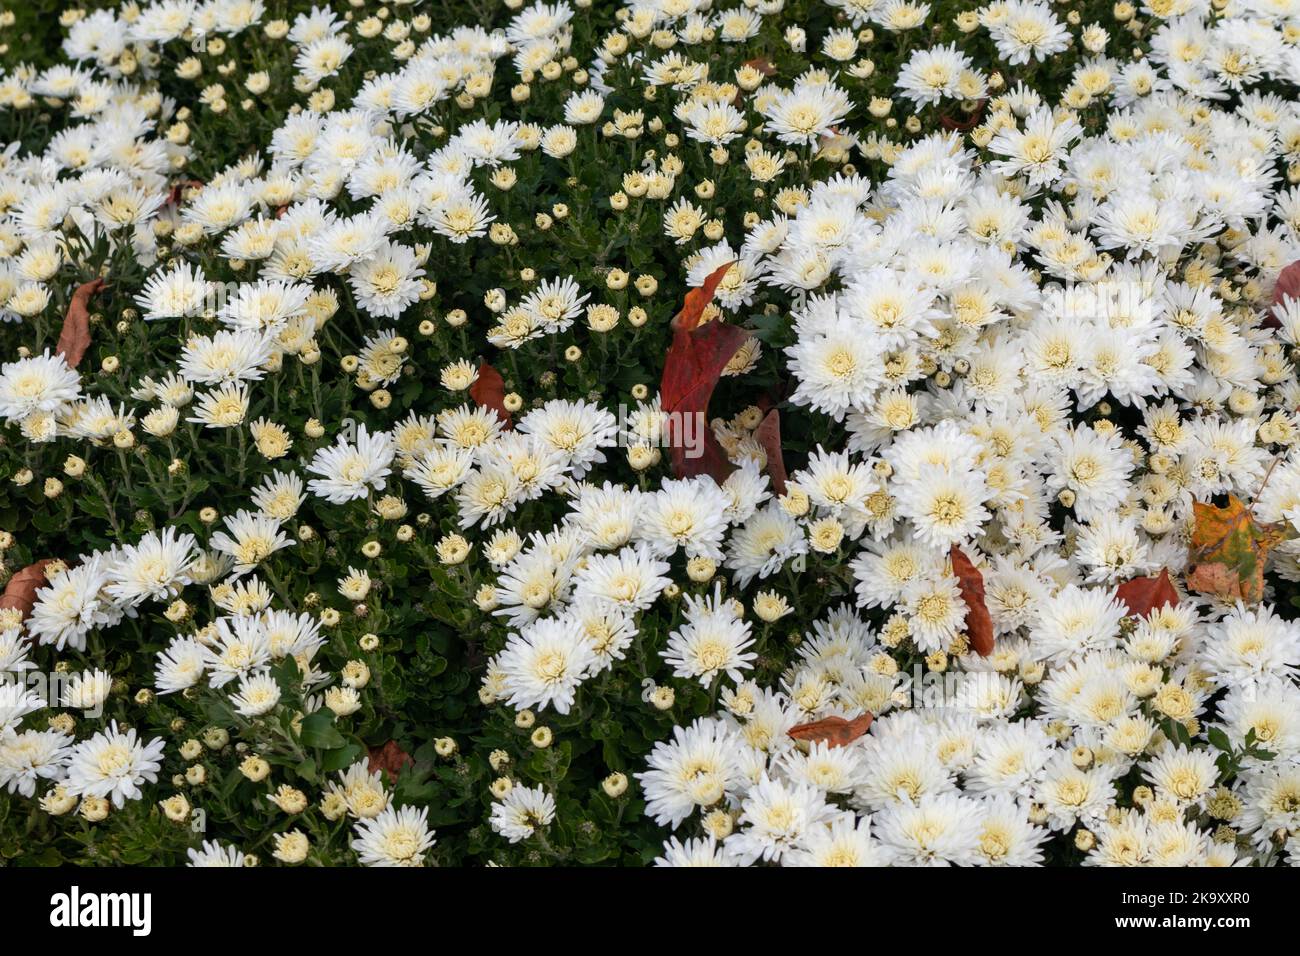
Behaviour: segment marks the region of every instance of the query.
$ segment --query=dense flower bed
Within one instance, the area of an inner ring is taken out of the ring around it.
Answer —
[[[1300,105],[1300,1],[1274,0],[1107,1],[681,0],[414,3],[162,0],[40,14],[37,7],[0,15],[0,556],[0,856],[21,864],[1273,865],[1300,862],[1300,452]]]

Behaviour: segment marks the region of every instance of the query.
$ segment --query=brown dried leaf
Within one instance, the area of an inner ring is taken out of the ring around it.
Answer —
[[[788,736],[794,739],[811,743],[824,742],[833,747],[845,746],[864,735],[872,723],[873,715],[868,712],[850,720],[836,716],[829,717],[822,720],[797,725],[788,731]]]
[[[57,353],[63,356],[68,366],[73,369],[78,366],[91,343],[89,320],[89,299],[104,286],[104,278],[97,278],[79,285],[72,295],[62,327],[57,346]]]
[[[783,459],[779,411],[773,407],[766,415],[754,433],[754,437],[761,445],[766,455],[768,472],[773,488],[777,495],[784,495],[786,490],[787,474]]]
[[[1270,551],[1286,538],[1287,532],[1283,526],[1258,523],[1249,508],[1234,495],[1228,495],[1228,505],[1221,508],[1205,502],[1193,501],[1194,520],[1190,545],[1190,571],[1185,582],[1188,588],[1199,593],[1209,593],[1228,601],[1240,600],[1248,604],[1258,603],[1263,598],[1265,569]]]
[[[1158,577],[1136,577],[1120,585],[1117,590],[1117,598],[1127,606],[1130,615],[1145,618],[1157,609],[1178,603],[1179,595],[1171,581],[1167,569],[1162,569]]]
[[[16,572],[9,581],[0,597],[0,609],[19,609],[24,619],[30,614],[34,606],[37,590],[46,586],[45,568],[54,559],[39,560]]]
[[[383,770],[390,783],[395,781],[403,768],[414,764],[413,758],[393,740],[389,740],[381,746],[369,748],[368,757],[368,768],[370,773]]]
[[[506,429],[512,429],[511,415],[504,405],[505,390],[503,378],[497,370],[484,360],[479,367],[477,379],[469,389],[470,396],[479,406],[494,409]]]
[[[994,632],[990,614],[987,607],[982,574],[958,546],[954,545],[949,551],[954,574],[957,578],[960,592],[967,606],[967,613],[965,622],[970,646],[981,656],[988,656],[994,650]]]

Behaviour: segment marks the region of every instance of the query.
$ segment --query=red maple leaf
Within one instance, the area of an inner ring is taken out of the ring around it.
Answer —
[[[981,572],[957,545],[953,545],[949,551],[954,574],[957,578],[960,592],[967,606],[965,623],[970,645],[981,656],[988,656],[994,650],[994,635],[991,617],[986,604],[984,583]]]
[[[1178,593],[1171,581],[1167,569],[1162,569],[1158,577],[1136,577],[1120,585],[1117,590],[1117,598],[1126,605],[1131,615],[1146,618],[1152,611],[1168,605],[1176,605],[1179,599]]]
[[[512,429],[511,415],[504,405],[505,388],[503,379],[499,372],[486,361],[481,361],[477,378],[469,390],[471,397],[479,406],[494,409],[506,429]]]
[[[665,429],[674,473],[680,478],[708,474],[721,484],[732,467],[709,424],[708,407],[710,399],[724,368],[748,338],[748,333],[738,327],[715,321],[694,329],[676,331],[666,358],[660,390],[663,411],[667,414]]]
[[[748,338],[748,333],[738,327],[714,320],[700,326],[700,320],[722,278],[730,267],[729,263],[711,272],[701,287],[689,290],[682,308],[672,321],[673,339],[665,360],[660,389],[662,409],[667,416],[666,433],[674,473],[680,478],[708,474],[721,484],[732,467],[709,425],[708,411],[709,400],[726,365]]]

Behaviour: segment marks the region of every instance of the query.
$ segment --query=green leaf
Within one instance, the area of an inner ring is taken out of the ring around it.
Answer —
[[[333,715],[328,710],[322,710],[309,715],[303,720],[300,738],[305,745],[312,747],[328,750],[343,747],[346,743],[345,739],[333,725]]]
[[[346,746],[328,751],[322,758],[320,766],[323,772],[331,772],[345,769],[357,760],[361,753],[360,745],[353,743]]]

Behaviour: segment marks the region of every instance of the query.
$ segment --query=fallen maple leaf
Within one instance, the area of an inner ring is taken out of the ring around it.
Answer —
[[[1213,594],[1223,599],[1257,603],[1263,596],[1265,567],[1269,552],[1287,537],[1283,526],[1257,522],[1250,510],[1234,495],[1229,494],[1227,506],[1221,508],[1205,502],[1193,501],[1194,520],[1190,546],[1190,571],[1186,580],[1187,587],[1195,592]]]
[[[981,656],[988,656],[994,650],[994,635],[991,617],[987,607],[982,574],[958,546],[953,545],[950,550],[950,558],[954,574],[957,578],[960,592],[967,607],[965,625],[971,647]]]
[[[371,747],[368,751],[368,769],[371,774],[382,770],[388,778],[390,783],[395,781],[403,768],[414,764],[413,758],[393,740],[389,740],[380,747]]]
[[[24,620],[31,612],[35,603],[37,590],[46,586],[45,568],[53,559],[40,559],[16,572],[10,579],[0,597],[0,609],[19,609]]]
[[[850,720],[836,716],[794,726],[787,733],[791,738],[812,743],[823,742],[832,747],[844,746],[864,735],[872,723],[873,715],[868,712]]]
[[[89,299],[104,286],[104,279],[96,278],[78,286],[71,297],[57,344],[57,353],[63,356],[65,361],[70,368],[77,368],[91,342],[89,323]]]
[[[667,417],[665,428],[674,473],[680,478],[708,474],[721,484],[730,470],[730,462],[709,425],[707,411],[710,398],[727,364],[748,338],[748,332],[718,320],[700,325],[700,320],[718,285],[733,263],[727,263],[711,272],[701,286],[688,291],[682,308],[672,321],[673,339],[666,357],[660,387],[661,406]],[[687,457],[688,427],[699,432],[697,454]]]
[[[720,322],[710,322],[698,328],[676,331],[666,358],[660,389],[662,408],[666,414],[665,431],[674,473],[680,478],[709,474],[720,484],[732,468],[709,423],[708,404],[726,365],[748,338],[748,333],[738,327]]]
[[[767,461],[767,469],[773,488],[777,495],[784,495],[786,490],[787,473],[784,465],[781,441],[780,418],[778,410],[773,407],[766,415],[754,433],[755,438],[763,448]]]
[[[482,361],[475,381],[469,389],[470,396],[480,406],[493,409],[507,430],[512,428],[511,416],[504,404],[505,391],[503,378],[497,370],[486,361]]]
[[[1156,609],[1177,604],[1179,598],[1178,593],[1171,581],[1167,569],[1162,569],[1158,577],[1136,577],[1120,585],[1117,590],[1117,597],[1128,609],[1130,615],[1146,618]]]

